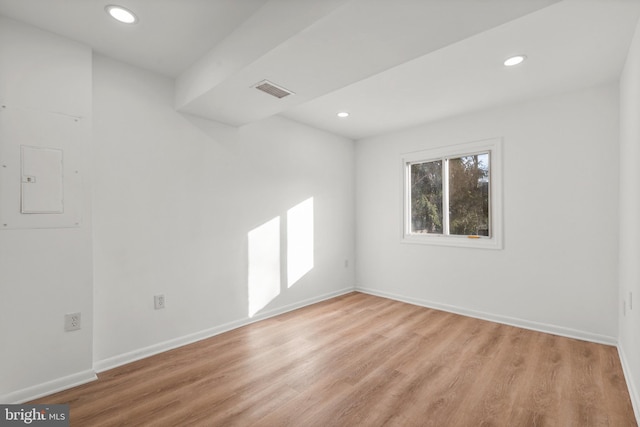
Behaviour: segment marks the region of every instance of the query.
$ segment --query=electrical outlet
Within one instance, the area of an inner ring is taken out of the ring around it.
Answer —
[[[154,307],[156,310],[159,309],[164,309],[165,307],[165,299],[164,295],[160,294],[162,295],[155,295],[154,298]]]
[[[77,313],[73,313],[65,314],[65,331],[73,331],[81,329],[81,314],[82,313],[78,312]]]
[[[349,267],[349,261],[350,260],[346,259],[344,261],[344,267],[347,268]]]

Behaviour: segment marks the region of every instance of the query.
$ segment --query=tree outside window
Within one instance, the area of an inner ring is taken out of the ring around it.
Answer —
[[[463,146],[452,150],[442,149],[411,154],[403,159],[405,170],[405,239],[414,242],[437,243],[442,245],[442,237],[458,238],[456,245],[461,242],[460,237],[481,240],[494,240],[488,247],[501,248],[501,243],[496,237],[496,216],[499,194],[494,194],[495,180],[500,175],[493,168],[496,159],[499,159],[499,142],[491,144],[468,144],[469,152]],[[463,243],[462,246],[482,246],[479,244]],[[476,151],[472,149],[482,147]]]

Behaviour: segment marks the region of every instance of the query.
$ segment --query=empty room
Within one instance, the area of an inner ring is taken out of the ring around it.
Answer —
[[[640,221],[640,28],[639,0],[0,0],[0,425],[143,426],[637,426],[640,419]]]

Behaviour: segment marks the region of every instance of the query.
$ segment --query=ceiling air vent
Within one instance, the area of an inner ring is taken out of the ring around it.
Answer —
[[[294,94],[294,93],[282,87],[278,86],[267,80],[263,80],[252,87],[254,87],[259,90],[278,98],[283,98],[290,95]]]

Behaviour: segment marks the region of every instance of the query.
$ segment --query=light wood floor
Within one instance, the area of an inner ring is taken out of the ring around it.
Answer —
[[[102,373],[95,382],[44,398],[36,403],[70,403],[71,426],[140,425],[161,426],[470,426],[636,426],[616,348],[545,334],[401,303],[360,293],[352,293]]]

